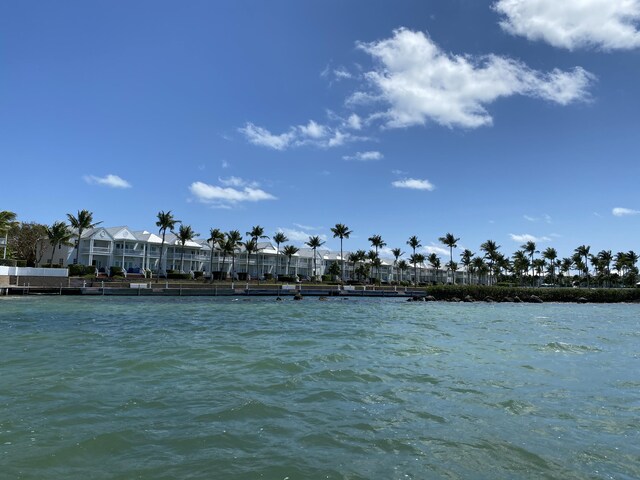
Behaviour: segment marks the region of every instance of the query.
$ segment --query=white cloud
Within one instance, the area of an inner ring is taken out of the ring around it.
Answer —
[[[362,127],[362,121],[359,115],[352,113],[348,118],[346,123],[349,128],[356,130],[360,130]]]
[[[318,227],[314,226],[304,225],[296,223],[293,224],[293,225],[303,230],[318,230],[322,228],[323,227]]]
[[[257,188],[246,186],[242,189],[238,189],[230,187],[222,187],[212,185],[197,181],[191,184],[189,188],[190,192],[200,201],[204,203],[211,203],[221,205],[235,204],[239,202],[253,202],[277,199],[273,195]]]
[[[277,150],[283,150],[290,146],[295,137],[295,133],[291,131],[278,135],[274,135],[266,129],[255,125],[249,122],[244,127],[239,129],[241,133],[243,133],[249,142],[253,144],[270,148]]]
[[[107,186],[113,188],[131,188],[131,184],[117,175],[109,174],[104,177],[99,177],[92,175],[86,175],[82,178],[86,181],[85,182],[91,185],[95,184],[98,185]]]
[[[637,28],[640,17],[640,0],[499,0],[493,5],[494,9],[505,17],[499,24],[508,33],[524,37],[530,40],[542,40],[553,46],[572,50],[580,48],[595,48],[603,50],[630,49],[640,47],[640,33]]]
[[[323,138],[326,134],[326,127],[319,124],[312,120],[305,126],[299,126],[298,128],[303,135],[315,139]]]
[[[392,186],[399,188],[404,188],[422,190],[432,191],[436,188],[433,184],[426,179],[419,179],[408,178],[392,182]]]
[[[539,237],[529,234],[510,234],[510,238],[514,241],[520,243],[525,243],[530,241],[535,242],[544,242],[551,241],[551,238],[546,236]]]
[[[396,169],[395,169],[391,171],[392,174],[401,176],[402,175],[407,175],[408,172],[402,170]]]
[[[444,52],[426,34],[402,28],[395,31],[391,38],[369,43],[359,43],[358,47],[380,62],[378,68],[366,73],[366,77],[373,91],[358,91],[350,99],[351,104],[381,102],[389,105],[388,111],[382,113],[387,127],[405,127],[424,124],[429,120],[444,126],[474,128],[490,125],[493,119],[484,107],[503,97],[522,95],[544,99],[563,105],[587,98],[587,90],[594,78],[591,74],[578,67],[571,71],[552,70],[549,74],[531,69],[519,61],[495,55],[476,57],[468,55],[455,55]]]
[[[286,235],[289,239],[289,241],[294,242],[302,243],[307,242],[312,235],[306,232],[301,230],[297,230],[286,228],[278,228],[278,230]],[[323,234],[318,235],[322,241],[327,241],[327,236]]]
[[[538,219],[534,217],[532,217],[528,215],[524,215],[523,218],[528,221],[532,222],[536,222]]]
[[[223,159],[221,166],[224,170],[225,169],[229,168],[230,165],[228,161],[224,160]]]
[[[347,160],[364,161],[362,162],[380,160],[384,157],[382,153],[377,151],[368,151],[366,152],[357,152],[356,154],[348,156],[343,156],[343,160]]]
[[[636,215],[640,214],[640,211],[632,209],[620,207],[617,207],[612,209],[612,214],[617,217],[628,216]]]
[[[257,126],[249,122],[239,130],[250,143],[281,151],[289,148],[298,147],[305,145],[313,145],[322,148],[327,148],[340,146],[348,142],[359,140],[364,140],[364,138],[354,136],[347,132],[346,133],[339,129],[320,124],[311,120],[305,125],[299,125],[290,127],[288,131],[281,134],[274,134],[265,128]]]
[[[352,75],[345,67],[341,66],[333,70],[333,73],[336,79],[336,80],[351,79]]]
[[[552,223],[552,219],[550,215],[546,214],[545,214],[541,216],[543,217],[535,217],[528,215],[523,215],[523,218],[528,221],[533,222],[543,221],[547,223]]]
[[[449,250],[434,244],[429,245],[424,247],[424,251],[425,251],[430,254],[432,253],[436,253],[438,255],[446,256],[448,260],[450,254]]]
[[[243,179],[239,177],[232,176],[227,178],[218,178],[219,182],[224,186],[233,187],[243,187],[248,186],[254,188],[260,185],[256,182],[250,182]]]

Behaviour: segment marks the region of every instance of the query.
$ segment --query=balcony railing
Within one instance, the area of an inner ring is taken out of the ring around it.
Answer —
[[[112,253],[113,249],[110,247],[95,247],[91,248],[86,247],[82,248],[81,248],[80,252],[83,254],[102,255],[108,255]]]

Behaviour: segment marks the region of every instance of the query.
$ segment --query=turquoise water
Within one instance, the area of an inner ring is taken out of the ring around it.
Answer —
[[[0,297],[0,479],[407,479],[456,478],[640,479],[640,305],[587,305],[459,304],[407,302],[386,299],[275,301],[271,298],[238,300],[232,298]]]

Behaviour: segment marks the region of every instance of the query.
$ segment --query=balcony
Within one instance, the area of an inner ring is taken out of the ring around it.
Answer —
[[[112,253],[113,249],[110,247],[96,247],[94,246],[93,248],[89,248],[85,247],[80,249],[80,253],[84,255],[109,255]]]

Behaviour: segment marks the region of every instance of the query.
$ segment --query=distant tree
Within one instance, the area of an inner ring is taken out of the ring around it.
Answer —
[[[317,248],[319,248],[326,243],[321,240],[319,236],[310,236],[308,241],[304,243],[309,247],[313,249],[313,273],[314,281],[316,280],[317,272],[316,256],[317,252]]]
[[[170,211],[165,212],[160,210],[157,215],[156,227],[159,227],[159,232],[162,236],[161,246],[159,259],[158,270],[158,275],[155,282],[158,282],[160,274],[164,271],[163,269],[162,258],[163,256],[166,232],[168,229],[172,234],[174,231],[175,225],[181,221],[175,219]]]
[[[491,275],[489,283],[492,283],[493,278],[494,266],[498,258],[499,250],[500,246],[496,242],[492,240],[487,240],[481,244],[480,249],[485,252],[485,258],[488,262],[487,268]]]
[[[397,274],[398,268],[398,262],[400,257],[406,253],[402,252],[401,248],[394,248],[390,251],[394,257],[394,266],[396,270],[396,274]]]
[[[439,257],[435,253],[431,253],[427,256],[427,260],[431,266],[435,271],[435,281],[437,284],[439,275],[439,270],[441,266],[441,261]]]
[[[231,255],[232,259],[232,280],[236,280],[236,267],[235,263],[236,255],[242,243],[242,237],[241,233],[237,230],[232,230],[227,233],[227,248]]]
[[[575,254],[580,258],[585,260],[582,263],[585,276],[586,277],[587,287],[589,286],[589,264],[588,262],[589,258],[590,246],[582,245],[574,250]]]
[[[10,253],[12,258],[25,261],[28,267],[34,267],[40,263],[45,251],[47,236],[47,226],[34,222],[16,222],[9,229],[7,235]]]
[[[465,268],[466,275],[466,279],[467,285],[471,283],[469,275],[469,269],[471,265],[472,259],[472,258],[476,255],[468,249],[465,249],[461,254],[461,262],[462,264]]]
[[[210,281],[213,282],[214,278],[213,273],[213,255],[215,250],[220,248],[220,243],[224,241],[225,237],[223,232],[217,228],[210,228],[209,238],[207,240],[211,248],[210,255],[210,269],[211,277]]]
[[[184,252],[186,243],[196,238],[200,234],[195,233],[190,225],[181,224],[178,231],[177,238],[181,246],[181,272],[184,272]]]
[[[288,261],[287,263],[286,274],[288,277],[289,273],[290,265],[292,256],[298,253],[300,249],[296,247],[291,245],[286,245],[283,250],[283,254],[287,257]]]
[[[448,233],[444,236],[439,238],[439,242],[449,247],[450,251],[450,261],[448,264],[451,268],[454,264],[452,250],[453,252],[453,248],[457,248],[457,242],[461,239],[455,237],[452,233]],[[455,273],[450,267],[449,269],[451,273],[452,283],[455,284]]]
[[[413,264],[414,268],[414,286],[417,286],[419,282],[419,279],[417,275],[417,266],[418,264],[422,265],[423,264],[425,260],[425,256],[419,253],[415,253],[410,256],[409,261],[409,262]]]
[[[400,282],[404,281],[403,280],[403,272],[407,270],[409,266],[407,262],[404,260],[399,260],[397,264],[397,268],[400,273]]]
[[[68,219],[70,223],[71,227],[77,230],[76,250],[76,257],[74,263],[78,264],[79,256],[79,247],[83,231],[94,228],[103,222],[93,222],[93,213],[87,210],[82,210],[77,212],[77,217],[71,214],[67,214]]]
[[[73,245],[70,241],[73,236],[73,232],[69,228],[64,222],[56,221],[50,227],[46,227],[46,233],[49,243],[52,248],[51,256],[49,262],[52,266],[56,248],[57,247]]]
[[[258,252],[258,248],[257,239],[251,238],[242,243],[246,252],[246,263],[247,281],[250,277],[249,272],[249,261],[251,254]],[[258,271],[257,260],[256,263],[256,276],[258,275]]]
[[[288,241],[289,240],[283,232],[278,232],[273,236],[273,240],[276,244],[276,265],[275,274],[277,278],[278,273],[279,259],[280,249],[280,245]]]
[[[330,229],[333,234],[333,238],[340,238],[340,257],[342,265],[341,266],[341,282],[344,282],[344,268],[343,245],[343,239],[348,239],[351,233],[354,233],[344,224],[339,223]]]
[[[16,218],[16,213],[9,211],[0,211],[0,236],[5,237],[5,240],[7,240],[9,230],[13,227],[17,225]],[[7,244],[5,241],[3,251],[3,258],[7,258]]]
[[[416,254],[416,249],[422,246],[418,237],[414,235],[410,237],[408,241],[405,243],[411,247],[413,251],[412,258],[414,258],[415,260]],[[410,261],[414,266],[414,285],[417,285],[417,269],[416,262],[412,261],[410,257]]]
[[[264,228],[259,225],[255,225],[257,226],[252,227],[251,231],[245,234],[255,241],[256,269],[256,276],[259,280],[261,276],[262,272],[261,267],[259,270],[258,259],[257,257],[259,252],[258,243],[259,239],[268,239],[269,237],[264,234]],[[247,276],[249,273],[247,269]]]
[[[551,277],[552,283],[556,284],[555,278],[555,274],[556,260],[558,256],[557,250],[553,247],[549,247],[542,252],[542,258],[548,261],[549,269],[549,274]]]

